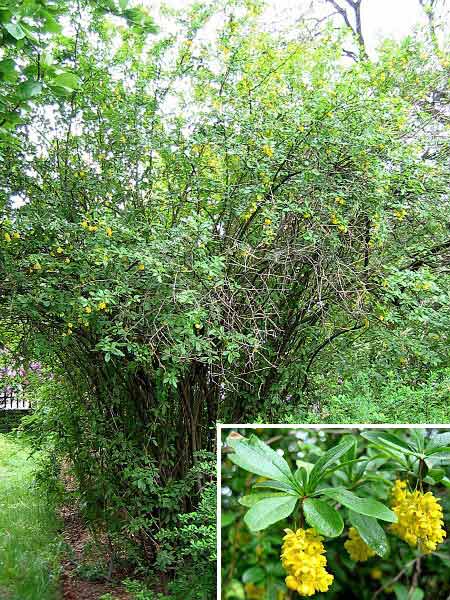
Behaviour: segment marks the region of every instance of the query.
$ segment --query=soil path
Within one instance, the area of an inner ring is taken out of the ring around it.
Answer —
[[[93,582],[82,579],[76,570],[76,566],[83,561],[86,546],[90,544],[92,538],[89,532],[84,525],[75,506],[71,507],[65,506],[61,511],[61,516],[64,524],[63,537],[65,542],[73,551],[68,553],[62,562],[63,569],[62,580],[62,594],[63,600],[98,600],[103,595],[109,593],[113,596],[115,600],[131,600],[131,596],[120,586],[114,583],[102,582]]]

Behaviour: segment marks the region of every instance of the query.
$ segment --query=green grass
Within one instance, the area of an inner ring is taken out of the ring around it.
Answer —
[[[359,371],[348,377],[338,385],[331,376],[318,378],[311,387],[310,402],[300,406],[294,403],[279,410],[271,422],[278,423],[375,423],[385,424],[408,423],[424,424],[439,423],[450,423],[450,368],[434,372],[431,371],[424,379],[416,382],[402,380],[398,373],[392,372]],[[262,423],[267,422],[262,414],[257,421]]]
[[[5,600],[53,600],[58,597],[58,581],[60,544],[57,533],[58,522],[54,508],[33,484],[33,461],[28,458],[29,454],[27,447],[18,442],[14,438],[0,434],[0,599]]]

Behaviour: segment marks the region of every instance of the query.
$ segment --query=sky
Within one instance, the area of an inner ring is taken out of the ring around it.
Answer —
[[[362,16],[363,32],[369,54],[373,53],[380,39],[384,37],[391,37],[398,40],[410,33],[416,24],[425,24],[426,18],[418,0],[362,0]],[[305,11],[311,0],[266,0],[268,7],[264,15],[264,20],[268,23],[279,22],[288,24]],[[151,8],[151,12],[158,14],[162,3],[174,8],[183,8],[199,0],[144,0],[145,4]],[[324,15],[332,13],[334,9],[330,6],[327,10],[319,9],[320,13]],[[323,0],[317,0],[317,5],[324,4]],[[341,5],[345,5],[345,0],[338,0]],[[343,24],[341,19],[338,24]]]

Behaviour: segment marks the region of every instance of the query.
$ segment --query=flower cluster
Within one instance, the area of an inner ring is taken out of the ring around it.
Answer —
[[[376,555],[376,552],[371,549],[364,541],[360,536],[357,530],[353,526],[349,530],[349,538],[344,544],[344,546],[348,552],[352,560],[362,562],[366,561],[370,558]]]
[[[326,592],[333,581],[333,576],[326,571],[325,567],[327,563],[325,555],[325,549],[322,543],[322,537],[318,535],[314,529],[299,529],[295,532],[287,528],[283,544],[281,557],[283,566],[288,573],[285,581],[288,588],[296,591],[302,596],[312,596],[317,591]]]
[[[419,491],[409,492],[405,481],[396,480],[392,490],[392,508],[399,521],[391,526],[391,531],[413,547],[418,547],[421,552],[427,554],[436,550],[438,544],[444,540],[446,533],[443,527],[443,512],[438,500],[431,492],[423,493]]]

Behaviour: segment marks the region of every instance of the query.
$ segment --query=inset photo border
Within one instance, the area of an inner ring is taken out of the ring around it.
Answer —
[[[329,424],[323,425],[243,424],[218,424],[217,429],[218,484],[217,489],[217,598],[223,600],[290,600],[301,597],[388,600],[446,599],[450,596],[450,426],[446,424],[414,425]]]

